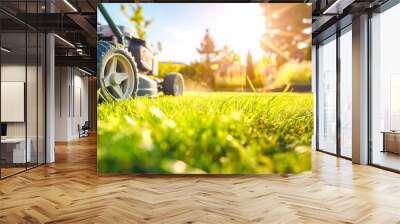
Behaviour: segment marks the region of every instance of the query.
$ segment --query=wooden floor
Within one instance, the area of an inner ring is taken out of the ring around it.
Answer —
[[[108,177],[99,177],[96,173],[96,144],[94,138],[86,138],[85,140],[57,146],[57,163],[40,167],[4,180],[0,181],[0,223],[174,223],[352,223],[400,223],[400,175],[372,167],[353,165],[348,161],[321,153],[314,153],[313,173],[286,177],[270,175],[258,176],[234,176],[220,177],[202,176],[180,177],[136,177],[130,176]]]
[[[21,168],[17,167],[19,168],[13,168],[15,167],[8,168],[9,167],[5,168],[1,168],[1,174],[2,176],[0,177],[6,177],[17,173],[22,172],[26,170],[25,167]]]

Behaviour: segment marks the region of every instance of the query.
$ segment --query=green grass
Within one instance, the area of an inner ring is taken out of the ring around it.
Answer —
[[[312,94],[282,93],[188,93],[181,97],[162,97],[155,99],[143,98],[117,102],[100,104],[98,108],[98,169],[100,173],[201,173],[242,174],[257,173],[261,174],[276,173],[299,173],[311,170],[311,140],[313,128],[313,99]]]

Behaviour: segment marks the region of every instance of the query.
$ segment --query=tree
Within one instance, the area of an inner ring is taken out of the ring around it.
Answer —
[[[257,79],[259,76],[265,84],[268,85],[271,85],[275,78],[277,70],[276,67],[276,58],[272,57],[269,53],[269,55],[265,55],[260,59],[257,61],[254,68]]]
[[[227,64],[231,64],[235,62],[239,62],[240,60],[240,56],[234,50],[230,48],[226,45],[223,45],[225,46],[220,50],[218,50],[218,54],[217,55],[219,63]]]
[[[276,55],[278,67],[290,59],[311,60],[311,59],[308,53],[309,44],[311,41],[311,7],[309,4],[299,3],[300,4],[295,3],[291,4],[261,4],[261,5],[265,19],[266,31],[261,41],[261,46],[265,51],[273,53]]]
[[[254,66],[251,53],[248,51],[246,62],[246,73],[247,79],[246,84],[246,88],[248,91],[253,89],[252,88],[251,86],[252,86],[255,80]]]
[[[213,39],[210,35],[208,29],[206,29],[206,33],[203,38],[202,42],[200,44],[200,48],[196,49],[200,54],[205,56],[205,60],[204,63],[206,70],[204,74],[198,74],[201,75],[203,80],[210,86],[214,86],[215,77],[214,76],[214,71],[212,68],[214,62],[214,58],[217,53],[215,43]]]
[[[214,40],[210,35],[209,33],[209,29],[206,29],[206,33],[204,36],[199,48],[197,50],[201,55],[205,55],[205,59],[206,63],[211,63],[212,59],[212,57],[216,55],[217,52]]]
[[[146,20],[143,15],[143,9],[141,5],[137,4],[128,4],[132,12],[131,16],[127,11],[125,4],[121,4],[121,11],[127,20],[131,23],[135,25],[136,32],[139,38],[142,39],[146,39],[146,29],[151,25],[152,21],[153,20]]]
[[[240,56],[232,49],[230,49],[226,44],[222,49],[218,51],[217,58],[218,63],[219,65],[220,75],[224,77],[228,75],[228,73],[232,79],[232,72],[229,72],[235,65],[240,63]]]

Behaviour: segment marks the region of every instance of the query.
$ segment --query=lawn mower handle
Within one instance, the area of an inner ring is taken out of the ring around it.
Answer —
[[[98,6],[101,13],[110,27],[112,31],[117,38],[118,42],[123,45],[125,45],[124,41],[125,43],[124,37],[121,31],[111,18],[104,6],[103,3],[98,4]]]

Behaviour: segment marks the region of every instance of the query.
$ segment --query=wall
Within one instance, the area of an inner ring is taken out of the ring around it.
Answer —
[[[79,138],[78,125],[83,125],[85,121],[88,121],[88,77],[84,76],[84,73],[80,72],[78,69],[70,67],[56,67],[55,72],[55,84],[56,88],[55,93],[55,141],[68,141]]]
[[[88,121],[88,77],[84,76],[81,75],[85,75],[84,74],[78,71],[78,74],[76,74],[77,70],[75,70],[74,78],[73,83],[73,92],[74,96],[72,96],[73,101],[72,104],[73,107],[71,111],[72,111],[72,115],[73,119],[71,121],[71,135],[75,138],[79,137],[78,126],[79,125],[83,126],[82,125],[86,122],[84,121]]]
[[[68,140],[69,127],[68,120],[69,115],[70,117],[69,110],[69,87],[71,80],[69,69],[66,67],[56,67],[55,70],[55,141],[64,141]]]

